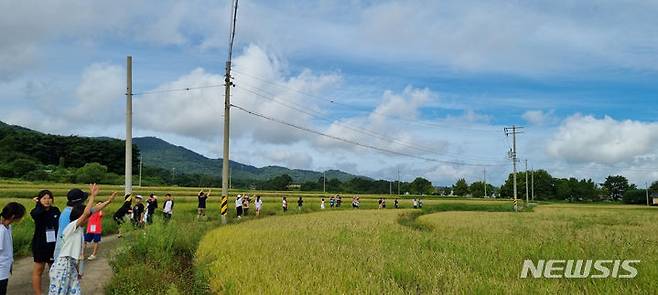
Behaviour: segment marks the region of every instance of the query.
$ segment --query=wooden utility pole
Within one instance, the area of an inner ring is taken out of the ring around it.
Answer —
[[[222,223],[226,223],[226,217],[228,209],[229,177],[229,164],[230,166],[229,155],[230,121],[230,89],[233,84],[231,80],[231,63],[233,46],[235,35],[235,28],[237,16],[238,0],[234,0],[231,7],[232,19],[229,32],[230,36],[228,50],[228,55],[225,67],[225,97],[223,141],[223,155],[222,178],[222,195],[220,209]]]
[[[534,203],[534,194],[535,196],[534,189],[534,168],[531,168],[531,199]]]
[[[483,173],[484,174],[482,180],[484,183],[484,195],[485,199],[487,196],[487,168],[484,168]]]
[[[126,76],[126,123],[125,148],[125,175],[124,188],[125,194],[132,194],[132,56],[127,56],[126,71],[127,75]]]
[[[512,160],[513,164],[513,187],[514,209],[516,211],[518,211],[517,199],[517,166],[516,168],[517,161],[516,138],[516,134],[523,133],[518,130],[524,127],[518,127],[514,125],[510,128],[503,128],[507,136],[512,135],[513,139],[513,147],[509,155]]]
[[[525,159],[525,177],[526,199],[526,208],[529,204],[529,190],[528,173],[528,161],[529,160]]]

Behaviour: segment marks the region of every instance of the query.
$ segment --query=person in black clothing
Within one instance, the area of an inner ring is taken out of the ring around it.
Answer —
[[[152,224],[155,211],[158,207],[157,198],[152,192],[149,197],[149,199],[147,199],[147,216],[146,221],[148,224]]]
[[[394,206],[395,208],[399,208],[399,202],[397,198],[394,200]]]
[[[298,203],[298,210],[301,211],[303,207],[303,201],[304,203],[302,196],[299,196],[297,203]]]
[[[144,217],[145,207],[143,203],[142,202],[143,197],[141,195],[137,195],[136,198],[136,203],[132,210],[133,216],[132,221],[134,226],[138,227],[142,227],[144,224]]]
[[[206,213],[206,203],[207,199],[210,195],[210,189],[207,194],[202,191],[204,190],[201,190],[198,195],[197,217],[197,219],[198,219],[206,216],[205,211]]]
[[[125,220],[124,221],[125,215],[126,215],[131,212],[132,202],[132,198],[131,194],[126,194],[124,198],[124,202],[120,208],[116,211],[113,217],[113,218],[117,223],[120,226]]]
[[[119,231],[118,236],[119,238],[122,237],[121,230],[121,226],[125,221],[125,216],[131,212],[132,200],[132,195],[130,194],[126,194],[124,198],[124,202],[121,207],[117,210],[113,216],[113,218],[117,223],[119,227]]]
[[[54,200],[53,194],[48,190],[41,190],[33,200],[35,201],[35,208],[30,212],[35,224],[35,229],[32,241],[32,252],[34,261],[34,265],[32,275],[32,287],[36,294],[42,294],[41,285],[41,279],[46,263],[52,265],[54,258],[55,243],[59,225],[59,219],[60,211],[58,207],[53,206]]]

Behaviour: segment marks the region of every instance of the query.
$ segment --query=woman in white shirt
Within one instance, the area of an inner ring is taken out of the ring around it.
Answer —
[[[236,198],[235,204],[236,210],[237,218],[240,219],[242,215],[243,202],[242,195],[238,194]]]
[[[93,183],[90,187],[90,193],[86,206],[78,205],[71,210],[70,219],[70,223],[63,229],[62,245],[61,249],[50,270],[50,280],[49,295],[62,294],[80,294],[80,279],[82,275],[82,261],[83,239],[85,227],[83,226],[90,216],[92,208],[100,187]],[[115,198],[116,193],[113,193],[111,197],[106,201],[95,206],[93,211],[100,211]]]
[[[256,212],[256,216],[258,217],[262,208],[262,200],[260,196],[258,196],[260,195],[256,196],[255,204]]]

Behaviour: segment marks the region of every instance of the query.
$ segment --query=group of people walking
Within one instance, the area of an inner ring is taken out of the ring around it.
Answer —
[[[258,217],[262,209],[263,201],[260,195],[254,195],[253,197],[256,198],[252,201],[252,197],[247,194],[237,194],[235,200],[236,218],[240,219],[244,216],[248,216],[252,202],[256,210],[255,211],[255,215]],[[207,201],[211,194],[210,188],[206,193],[203,189],[198,193],[197,198],[198,202],[197,207],[197,220],[202,219],[207,219],[206,215]]]
[[[143,228],[145,224],[152,224],[158,205],[158,197],[153,193],[151,193],[146,201],[146,206],[143,202],[144,197],[140,195],[126,194],[124,197],[122,206],[117,210],[113,216],[113,218],[119,226],[119,237],[123,236],[122,235],[121,227],[128,219],[135,228]],[[170,193],[165,194],[165,199],[163,207],[163,217],[165,222],[168,222],[171,218],[173,212],[174,200]]]
[[[84,273],[84,259],[95,260],[101,238],[103,210],[116,197],[115,192],[105,201],[97,201],[96,197],[101,189],[97,184],[91,184],[88,193],[76,188],[71,190],[67,194],[67,205],[62,211],[54,205],[54,195],[48,190],[41,190],[33,200],[36,206],[29,212],[35,224],[32,242],[32,252],[34,263],[32,275],[32,287],[35,294],[42,294],[41,281],[46,265],[50,266],[49,275],[50,283],[48,289],[48,294],[80,294],[80,279]],[[16,222],[23,218],[26,210],[24,206],[16,202],[11,202],[4,207],[0,216],[1,225],[0,230],[0,295],[6,294],[8,280],[13,266],[13,252],[11,224]],[[94,242],[93,253],[85,258],[84,249],[87,244]]]
[[[252,202],[250,195],[246,194],[242,195],[243,194],[238,194],[235,201],[236,215],[239,220],[244,216],[248,216],[250,207]],[[262,209],[263,201],[260,195],[255,195],[255,198],[253,202],[255,207],[255,216],[259,217]]]
[[[80,294],[80,280],[84,273],[84,261],[96,259],[103,232],[102,223],[104,215],[103,209],[115,199],[117,193],[113,192],[106,201],[95,200],[101,188],[95,184],[91,184],[87,193],[75,187],[68,192],[66,207],[62,210],[55,206],[53,193],[48,190],[41,190],[34,199],[34,207],[29,213],[35,224],[31,246],[34,263],[32,274],[32,288],[35,294],[42,294],[42,277],[47,265],[49,268],[49,277],[48,294]],[[11,202],[2,209],[0,231],[0,295],[6,294],[8,281],[13,263],[13,243],[11,225],[24,217],[26,210],[24,206],[16,202]],[[133,225],[138,228],[151,223],[158,207],[157,195],[151,194],[144,205],[142,195],[126,194],[123,203],[113,216],[119,227],[129,218]],[[173,212],[173,200],[170,194],[166,194],[163,209],[164,221],[170,220]],[[85,256],[85,249],[89,244],[93,245],[90,256]]]

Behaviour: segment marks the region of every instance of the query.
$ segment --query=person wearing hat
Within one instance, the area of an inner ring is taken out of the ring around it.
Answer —
[[[136,202],[137,202],[133,208],[132,213],[133,211],[133,225],[137,227],[142,227],[144,224],[144,216],[145,208],[143,202],[142,204],[143,197],[140,195],[136,195]]]
[[[49,275],[50,279],[49,294],[80,294],[80,280],[83,275],[82,271],[83,247],[83,238],[85,229],[84,225],[87,221],[93,212],[100,211],[112,201],[116,193],[113,193],[109,199],[94,206],[94,201],[101,188],[95,184],[90,184],[90,193],[86,206],[79,202],[77,202],[70,211],[68,215],[68,224],[60,229],[62,238],[59,240],[61,245],[60,251],[56,257],[53,265],[50,269]],[[87,193],[81,194],[79,189],[75,189],[69,192],[69,196],[87,198]],[[77,198],[73,198],[76,202]]]
[[[155,215],[155,211],[158,207],[157,198],[157,196],[153,193],[152,192],[147,200],[146,222],[151,225],[153,221],[153,216]]]
[[[70,214],[73,208],[78,205],[82,205],[87,198],[89,194],[77,188],[75,188],[70,190],[67,194],[67,207],[64,208],[60,214],[58,225],[58,229],[63,229],[58,232],[55,247],[54,256],[55,260],[59,255],[62,245],[61,241],[63,237],[63,230],[70,222]]]

